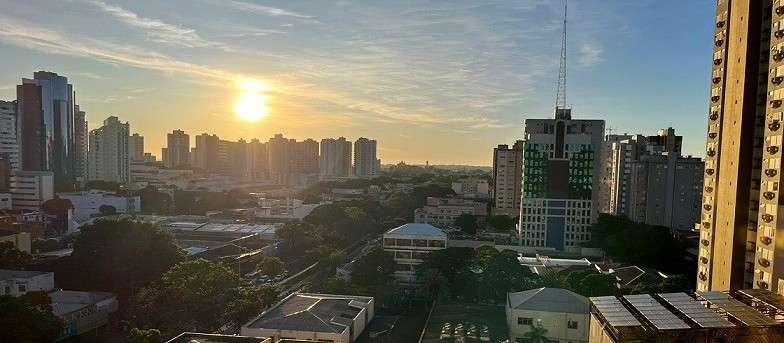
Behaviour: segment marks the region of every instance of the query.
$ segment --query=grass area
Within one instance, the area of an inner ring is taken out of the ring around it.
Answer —
[[[484,326],[488,327],[489,335],[489,342],[501,342],[508,339],[508,332],[506,324],[505,311],[503,306],[489,305],[465,304],[444,304],[436,303],[429,321],[426,325],[426,330],[422,343],[438,343],[454,341],[458,341],[457,337],[462,335],[456,334],[452,338],[445,340],[441,340],[441,333],[445,323],[450,323],[453,330],[458,323],[462,323],[465,332],[472,325],[476,327],[478,332]],[[465,337],[465,342],[481,342],[483,341],[475,337]]]

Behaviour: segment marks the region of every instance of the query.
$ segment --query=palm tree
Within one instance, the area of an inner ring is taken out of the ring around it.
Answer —
[[[540,283],[542,287],[547,287],[564,288],[564,281],[558,270],[551,268],[547,268],[541,275]]]
[[[420,295],[426,298],[430,302],[439,298],[446,297],[449,293],[450,284],[444,275],[437,269],[427,269],[418,280],[422,283],[419,289]]]
[[[550,341],[546,337],[548,330],[540,325],[535,326],[531,325],[531,330],[523,335],[526,337],[526,342],[531,343],[547,343]]]

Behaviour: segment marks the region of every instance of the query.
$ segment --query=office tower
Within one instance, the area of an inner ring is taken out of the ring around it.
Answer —
[[[377,158],[377,144],[376,140],[370,140],[366,138],[360,138],[354,142],[354,175],[360,178],[371,179],[379,176],[380,170],[379,161]]]
[[[343,136],[337,139],[322,139],[320,146],[320,173],[322,177],[347,177],[351,175],[351,149],[352,151],[351,142],[347,141]]]
[[[748,1],[729,0],[717,2],[707,140],[698,266],[697,291],[715,291],[734,290],[754,287],[782,292],[784,287],[784,261],[781,256],[784,237],[779,187],[782,183],[781,160],[782,131],[781,126],[784,95],[784,56],[782,22],[784,18],[784,8],[774,1]]]
[[[526,245],[548,247],[559,249],[575,246],[590,239],[590,226],[597,219],[598,188],[601,169],[600,164],[595,162],[601,152],[604,124],[604,120],[575,120],[571,118],[571,109],[557,108],[555,118],[551,119],[525,119],[525,139],[523,157],[523,193],[521,203],[519,231],[521,244]]]
[[[167,147],[164,152],[163,150],[164,164],[168,167],[190,166],[190,144],[189,135],[181,130],[175,130],[171,133],[167,134]]]
[[[98,180],[122,183],[130,181],[129,134],[130,136],[130,128],[128,123],[121,123],[117,117],[111,116],[104,120],[104,126],[90,131],[89,136],[88,164],[89,166],[89,180]]]
[[[248,144],[246,159],[246,162],[248,170],[248,176],[253,179],[262,179],[266,177],[268,173],[268,163],[267,144],[261,142],[257,139],[252,139]]]
[[[646,140],[644,135],[623,135],[608,135],[603,143],[602,155],[604,159],[596,160],[603,167],[602,178],[599,187],[599,207],[600,213],[628,216],[630,195],[634,192],[631,186],[631,164],[645,154],[645,148]]]
[[[598,190],[598,209],[599,213],[613,213],[612,204],[614,203],[613,194],[611,190],[616,181],[613,178],[613,170],[617,167],[613,165],[614,155],[613,144],[630,138],[633,136],[627,134],[621,135],[607,134],[602,144],[601,154],[597,160],[601,167],[602,168],[600,182],[600,186]],[[608,129],[610,132],[612,129]]]
[[[136,162],[138,163],[145,162],[144,137],[138,134],[139,133],[135,133],[129,137],[129,152],[128,152],[131,162]]]
[[[493,195],[495,202],[493,213],[495,215],[505,214],[514,217],[519,215],[521,197],[522,195],[522,181],[524,141],[518,140],[513,144],[511,148],[507,144],[498,145],[493,151]]]
[[[300,149],[301,155],[300,172],[307,174],[319,173],[320,169],[319,142],[316,141],[310,138],[298,143],[301,147]]]
[[[18,113],[19,117],[17,131],[20,138],[20,147],[21,169],[27,171],[53,171],[55,190],[70,189],[74,187],[76,178],[76,173],[74,169],[76,158],[74,150],[74,95],[73,86],[68,83],[68,79],[51,72],[40,71],[34,73],[34,79],[23,79],[22,84],[17,86]]]
[[[14,171],[20,170],[19,151],[19,143],[17,133],[17,103],[15,102],[0,101],[0,155],[6,162],[10,163],[10,169]]]
[[[291,171],[291,165],[292,165],[290,156],[291,150],[289,146],[290,141],[281,134],[275,134],[268,142],[268,148],[269,168],[271,179],[275,181],[279,184],[288,184],[287,176]]]
[[[46,201],[54,198],[54,173],[50,171],[17,171],[11,173],[9,180],[9,188],[11,195],[12,208],[16,210],[28,210],[37,211],[41,209],[41,205]]]
[[[75,105],[74,116],[74,166],[77,182],[82,185],[86,182],[88,175],[88,166],[87,162],[88,156],[88,124],[85,111],[80,109],[79,105]]]
[[[217,174],[221,172],[226,166],[221,164],[219,157],[219,146],[220,138],[216,135],[210,135],[206,133],[203,133],[195,137],[195,142],[193,166],[195,168],[199,168],[210,174]]]
[[[242,177],[247,177],[249,173],[247,166],[247,142],[241,139],[236,142],[228,142],[228,169],[226,175]]]

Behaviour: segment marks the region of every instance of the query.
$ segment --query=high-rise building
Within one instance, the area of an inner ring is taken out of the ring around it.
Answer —
[[[163,163],[168,167],[190,166],[190,136],[181,130],[175,130],[171,133],[167,134],[167,146],[163,152]]]
[[[210,135],[206,133],[203,133],[195,137],[195,146],[193,163],[193,167],[202,169],[206,172],[212,174],[216,174],[222,171],[221,161],[219,159],[219,144],[220,138],[216,135]]]
[[[347,177],[351,175],[352,144],[343,137],[336,139],[322,139],[320,145],[320,173],[322,177]]]
[[[17,133],[17,103],[15,102],[0,101],[0,157],[10,163],[11,170],[16,171],[20,170],[19,151],[19,143]]]
[[[765,0],[759,1],[726,0],[717,2],[707,140],[701,223],[697,286],[698,291],[718,291],[754,288],[768,289],[784,293],[784,250],[784,226],[780,188],[782,181],[782,103],[784,96],[784,36],[781,32],[784,9],[778,1]]]
[[[75,105],[74,118],[74,166],[77,183],[83,185],[86,181],[88,177],[88,124],[85,111],[80,109],[79,105]]]
[[[34,73],[34,79],[23,79],[22,84],[17,86],[18,113],[19,117],[17,131],[20,138],[20,147],[21,169],[27,171],[53,171],[55,188],[59,190],[68,189],[75,187],[76,175],[75,167],[76,155],[74,149],[74,117],[75,103],[73,86],[68,83],[68,79],[51,72],[40,71]]]
[[[291,149],[289,148],[290,140],[286,138],[284,138],[282,134],[275,134],[268,142],[268,148],[269,168],[271,179],[275,181],[279,184],[289,184],[288,175],[292,172],[291,167]]]
[[[372,140],[362,137],[354,142],[354,175],[360,178],[371,179],[379,176],[380,172],[380,160],[377,159],[377,144],[376,140]]]
[[[613,172],[618,166],[615,162],[617,161],[616,150],[614,146],[616,143],[630,139],[634,136],[628,134],[620,135],[608,134],[602,143],[601,154],[597,160],[597,163],[600,163],[601,170],[600,186],[598,190],[598,207],[599,213],[613,213],[617,195],[611,191],[617,182]],[[624,159],[628,153],[630,158],[631,151],[624,151]]]
[[[89,166],[89,180],[98,180],[122,183],[130,181],[130,169],[129,146],[130,127],[128,123],[121,123],[118,118],[113,115],[104,120],[104,126],[90,131],[89,136],[88,164]]]
[[[554,119],[526,119],[525,124],[525,139],[523,157],[523,190],[519,224],[520,242],[524,245],[548,247],[559,249],[575,246],[590,239],[590,227],[597,219],[598,188],[601,170],[600,164],[594,162],[601,154],[601,144],[604,133],[604,120],[575,120],[571,118],[571,109],[558,109]]]
[[[319,150],[319,142],[309,138],[303,141],[298,143],[301,147],[300,149],[301,155],[300,172],[307,174],[319,173],[320,169]]]
[[[129,137],[129,157],[131,162],[135,162],[140,163],[145,162],[144,137],[138,134],[139,133],[135,133]]]
[[[248,144],[246,159],[246,163],[248,170],[248,176],[252,179],[262,179],[267,177],[268,171],[268,163],[267,144],[261,142],[257,139],[252,139]]]
[[[504,214],[514,217],[519,215],[521,197],[522,195],[522,181],[524,141],[519,140],[510,148],[507,144],[498,145],[493,152],[493,196],[495,201],[495,205],[493,211],[493,215]]]

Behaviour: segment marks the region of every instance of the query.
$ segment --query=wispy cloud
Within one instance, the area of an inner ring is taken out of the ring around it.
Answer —
[[[233,0],[221,0],[213,2],[215,5],[219,5],[242,11],[247,11],[271,17],[290,17],[308,19],[315,18],[315,16],[307,15],[279,8],[266,6]]]
[[[577,67],[581,68],[585,68],[593,66],[602,63],[604,60],[602,56],[602,49],[598,46],[594,44],[590,43],[582,43],[579,49],[577,61]]]
[[[228,50],[227,46],[219,42],[204,39],[193,29],[183,27],[167,23],[159,20],[142,17],[135,13],[121,7],[94,0],[85,0],[84,2],[92,5],[113,16],[126,24],[143,29],[145,30],[151,41],[177,46],[190,48],[197,47],[209,47],[220,48],[224,50]]]

